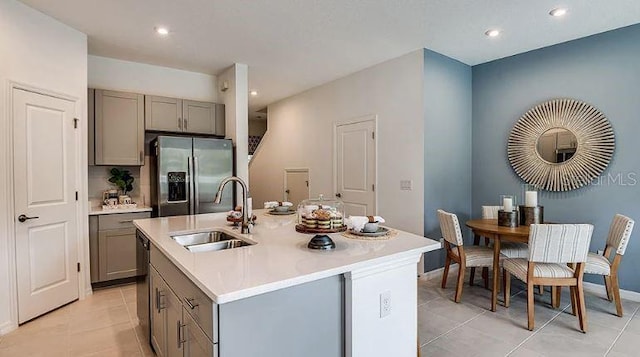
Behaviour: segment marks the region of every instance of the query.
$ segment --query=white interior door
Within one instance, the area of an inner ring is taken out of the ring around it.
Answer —
[[[375,199],[375,180],[376,168],[375,145],[375,122],[371,120],[350,124],[338,125],[336,129],[335,149],[336,167],[336,196],[340,197],[345,205],[345,212],[347,216],[356,215],[360,216],[367,215],[372,215],[376,214]]]
[[[292,203],[294,208],[302,201],[309,198],[309,173],[307,169],[285,169],[285,200]]]
[[[74,102],[22,90],[14,89],[13,94],[14,154],[14,199],[18,300],[18,320],[22,323],[78,298],[77,247],[77,227],[75,194],[76,186],[75,180],[77,167],[76,163],[74,121],[75,106]]]

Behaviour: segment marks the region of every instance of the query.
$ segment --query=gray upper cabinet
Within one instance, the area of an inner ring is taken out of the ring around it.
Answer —
[[[215,104],[213,103],[187,100],[183,100],[183,131],[189,133],[216,134],[216,117]]]
[[[140,94],[111,91],[96,89],[94,101],[95,109],[95,165],[125,165],[138,166],[144,164],[144,96]]]
[[[199,134],[205,134],[223,136],[225,135],[225,118],[224,105],[207,102],[148,95],[145,95],[145,129],[151,131],[173,132]]]
[[[178,132],[182,131],[182,100],[175,98],[145,95],[145,130],[163,131]]]

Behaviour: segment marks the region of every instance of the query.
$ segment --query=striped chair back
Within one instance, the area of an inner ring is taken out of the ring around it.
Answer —
[[[448,242],[457,246],[463,246],[463,239],[458,219],[456,215],[452,213],[449,213],[443,210],[439,209],[437,212],[441,230],[443,238]]]
[[[620,214],[616,214],[613,219],[610,228],[607,240],[607,246],[610,246],[614,249],[616,249],[616,253],[620,255],[624,255],[630,237],[634,226],[634,220],[630,219],[630,218]]]
[[[501,207],[503,206],[482,206],[482,218],[485,219],[498,219],[498,211],[503,208]]]
[[[593,230],[593,225],[589,224],[533,224],[530,226],[529,243],[529,261],[545,263],[577,263],[586,262]]]

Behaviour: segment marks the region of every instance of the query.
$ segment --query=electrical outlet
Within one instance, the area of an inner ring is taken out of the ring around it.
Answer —
[[[411,191],[412,189],[412,180],[401,180],[400,183],[400,189],[403,190]]]
[[[383,318],[387,316],[391,313],[391,293],[390,291],[386,291],[380,294],[380,318]]]

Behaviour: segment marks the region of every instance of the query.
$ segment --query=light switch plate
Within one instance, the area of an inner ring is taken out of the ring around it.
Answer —
[[[412,180],[401,180],[400,183],[400,188],[401,190],[405,190],[409,191],[412,190]]]

